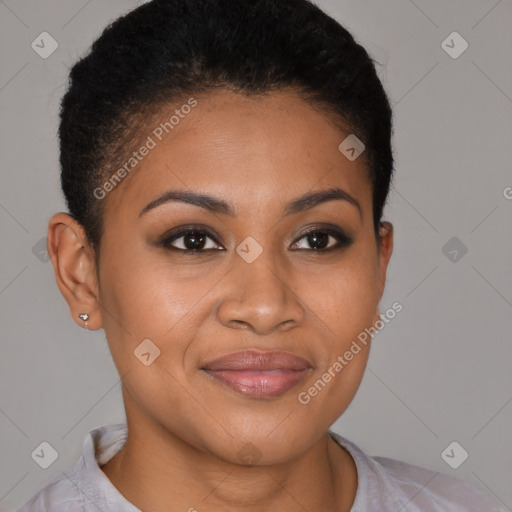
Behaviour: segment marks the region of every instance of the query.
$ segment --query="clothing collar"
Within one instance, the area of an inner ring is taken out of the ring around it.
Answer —
[[[111,482],[100,467],[105,464],[118,453],[126,442],[128,432],[126,423],[116,423],[97,428],[89,432],[83,443],[83,452],[71,475],[65,475],[78,486],[84,496],[85,512],[96,512],[106,510],[113,512],[142,512],[126,499]],[[350,454],[354,460],[357,470],[358,481],[356,495],[350,512],[362,512],[361,503],[368,490],[367,473],[367,456],[353,443],[333,431],[328,431],[330,437]]]

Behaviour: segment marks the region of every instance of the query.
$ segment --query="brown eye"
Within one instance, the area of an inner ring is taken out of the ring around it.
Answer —
[[[162,240],[161,245],[167,249],[185,252],[204,252],[212,250],[221,250],[213,235],[207,231],[198,229],[189,229],[191,228],[181,230]]]
[[[332,229],[320,228],[316,227],[305,234],[301,236],[295,244],[296,246],[299,241],[304,240],[309,244],[310,248],[305,250],[323,252],[327,252],[349,246],[353,243],[353,239],[340,230]],[[335,243],[330,242],[330,239],[334,239]]]

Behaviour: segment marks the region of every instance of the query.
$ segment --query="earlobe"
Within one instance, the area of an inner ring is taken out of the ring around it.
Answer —
[[[57,213],[50,219],[48,227],[48,253],[53,265],[56,281],[61,293],[68,303],[73,320],[81,326],[91,330],[101,329],[101,314],[99,306],[97,274],[95,266],[94,253],[90,246],[82,226],[69,215],[65,213]],[[85,321],[83,315],[88,315]]]

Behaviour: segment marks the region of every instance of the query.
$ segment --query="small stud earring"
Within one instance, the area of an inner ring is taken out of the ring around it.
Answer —
[[[87,329],[87,320],[89,319],[89,315],[87,313],[83,313],[78,315],[80,319],[84,321],[85,323],[84,328]]]

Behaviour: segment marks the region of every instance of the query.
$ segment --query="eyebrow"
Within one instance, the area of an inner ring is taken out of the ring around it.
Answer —
[[[181,190],[169,190],[159,196],[144,207],[139,214],[139,218],[149,211],[163,204],[175,201],[195,205],[214,213],[226,215],[233,217],[237,215],[237,210],[223,200],[209,195]],[[325,190],[308,192],[286,204],[284,211],[284,217],[311,209],[321,203],[333,200],[344,200],[356,207],[359,213],[360,218],[362,218],[362,210],[359,202],[352,196],[341,188],[333,187]]]

